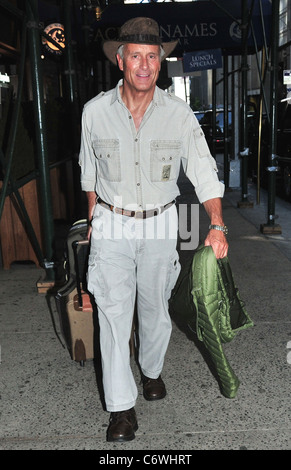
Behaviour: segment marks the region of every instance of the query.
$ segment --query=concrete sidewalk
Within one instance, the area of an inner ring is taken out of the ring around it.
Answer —
[[[133,360],[132,365],[139,389],[139,396],[136,408],[139,425],[135,440],[127,443],[107,443],[105,438],[109,415],[102,407],[96,380],[97,370],[93,361],[87,361],[84,368],[71,359],[62,339],[54,298],[37,292],[36,284],[43,272],[31,265],[13,264],[9,271],[0,269],[1,355],[0,373],[1,403],[0,450],[26,450],[87,449],[130,452],[134,450],[153,451],[180,451],[188,454],[195,450],[291,449],[291,403],[290,399],[291,367],[291,305],[290,204],[277,200],[276,208],[283,234],[271,237],[260,234],[259,225],[266,222],[264,202],[252,209],[237,209],[240,191],[234,190],[226,193],[223,203],[225,223],[229,226],[229,257],[235,280],[248,311],[255,324],[253,328],[240,332],[234,340],[224,346],[226,356],[241,382],[236,398],[232,400],[222,397],[218,384],[195,341],[187,336],[174,324],[172,337],[166,359],[163,374],[168,393],[165,399],[157,402],[148,402],[143,399],[138,369]],[[206,235],[208,222],[203,209],[200,209],[200,227],[202,236]],[[255,202],[254,188],[250,186],[250,194]],[[184,201],[191,197],[186,188]]]

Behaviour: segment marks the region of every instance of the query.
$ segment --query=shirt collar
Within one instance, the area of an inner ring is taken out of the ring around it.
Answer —
[[[123,83],[123,79],[120,79],[116,86],[113,90],[111,102],[111,106],[117,100],[121,102],[122,101],[120,93],[120,87]]]
[[[157,86],[156,86],[153,98],[153,103],[157,105],[158,106],[162,106],[166,103],[164,101],[163,90],[162,90]]]

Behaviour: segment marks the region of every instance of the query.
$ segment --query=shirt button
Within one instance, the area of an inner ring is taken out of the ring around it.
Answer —
[[[132,119],[132,116],[131,115],[127,116],[130,118],[128,119]]]
[[[136,165],[140,164],[138,163],[140,162],[135,162]]]
[[[138,140],[138,138],[135,138],[135,142],[139,141]]]
[[[137,183],[137,186],[140,186],[140,183]]]

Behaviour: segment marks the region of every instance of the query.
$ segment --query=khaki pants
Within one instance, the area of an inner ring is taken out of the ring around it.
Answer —
[[[107,411],[122,411],[134,406],[138,395],[137,388],[130,366],[130,353],[129,346],[135,302],[137,301],[139,347],[139,362],[142,372],[150,378],[157,378],[161,373],[172,329],[171,320],[168,311],[168,301],[180,271],[180,266],[176,249],[178,222],[177,211],[174,205],[160,215],[143,220],[116,214],[97,204],[92,225],[92,231],[88,273],[88,289],[94,296],[98,310],[100,329],[100,341],[102,360],[103,384]]]

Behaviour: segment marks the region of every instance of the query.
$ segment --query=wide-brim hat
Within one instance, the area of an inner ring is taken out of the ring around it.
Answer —
[[[151,18],[141,17],[135,17],[125,22],[123,26],[121,27],[118,39],[105,41],[103,44],[103,50],[106,56],[112,63],[116,65],[116,54],[120,45],[131,43],[136,44],[159,45],[163,48],[165,53],[162,58],[162,60],[169,56],[176,46],[178,42],[178,40],[167,42],[162,42],[159,33],[159,27],[157,22]]]

